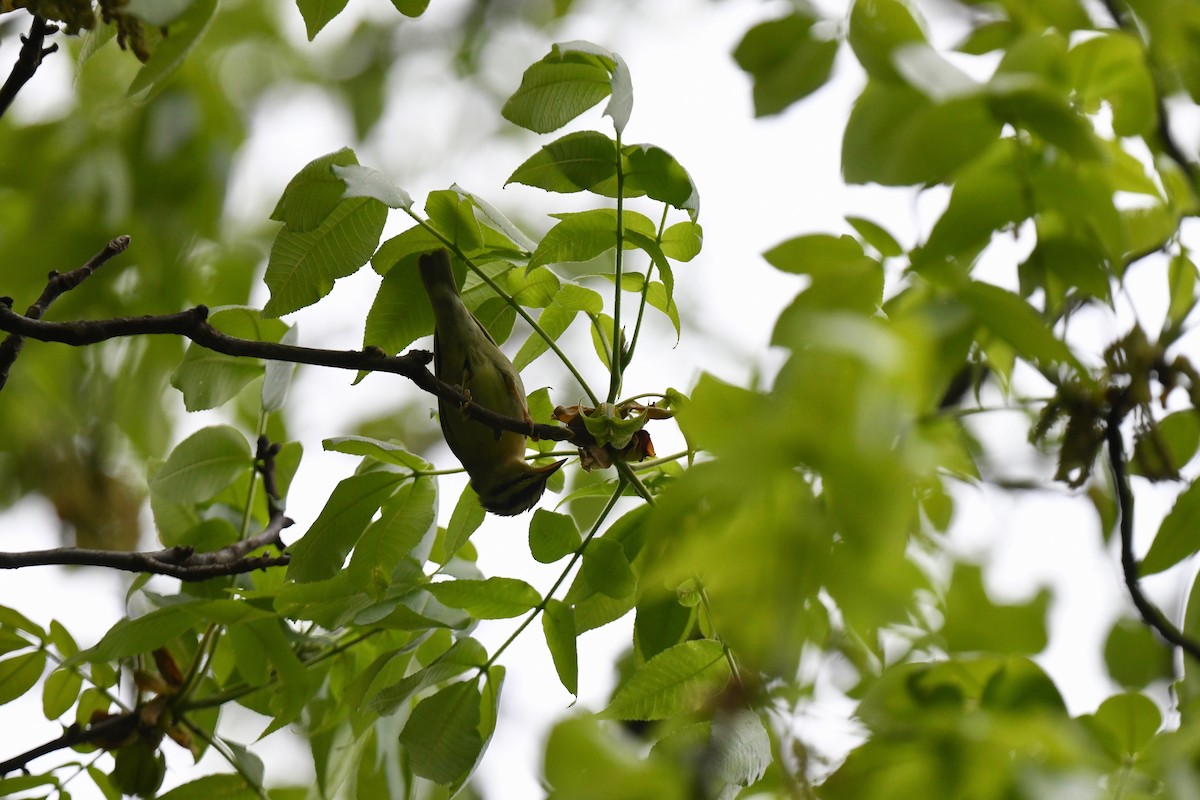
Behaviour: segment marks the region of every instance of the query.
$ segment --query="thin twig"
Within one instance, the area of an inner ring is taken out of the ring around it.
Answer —
[[[43,18],[34,14],[28,35],[21,36],[22,46],[17,59],[8,78],[0,88],[0,117],[6,112],[21,89],[33,76],[46,56],[58,50],[58,44],[42,47],[46,36],[58,32],[59,28],[54,24],[48,22]]]
[[[1139,582],[1138,567],[1133,551],[1133,498],[1126,473],[1123,441],[1120,430],[1121,421],[1125,413],[1125,403],[1114,402],[1106,421],[1106,438],[1110,464],[1118,502],[1122,571],[1128,592],[1144,623],[1169,643],[1182,649],[1195,659],[1200,662],[1200,644],[1186,635],[1171,623],[1162,612],[1143,593]]]
[[[104,248],[87,261],[83,266],[66,273],[51,272],[42,293],[34,304],[27,309],[25,316],[31,319],[40,319],[55,300],[64,293],[76,287],[89,277],[102,265],[127,249],[131,240],[127,234],[115,238],[106,244]],[[11,367],[18,356],[23,345],[24,337],[12,333],[0,343],[0,391],[4,387]]]

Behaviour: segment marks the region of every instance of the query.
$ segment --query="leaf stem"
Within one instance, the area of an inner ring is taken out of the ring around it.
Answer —
[[[249,487],[243,509],[240,530],[240,538],[245,539],[249,534],[249,528],[253,510],[253,505],[256,495],[258,471],[257,457],[251,462]],[[260,408],[256,439],[266,434],[266,411]]]
[[[637,317],[627,353],[631,360],[640,335],[645,311],[647,303],[648,291],[655,264],[652,258],[648,260],[646,274],[641,291]],[[656,243],[661,245],[666,223],[669,205],[664,204],[662,215],[656,236]]]
[[[635,491],[646,503],[652,507],[656,505],[656,499],[645,484],[641,480],[636,473],[632,465],[624,461],[616,461],[614,464],[620,476],[619,488],[623,489],[626,482],[633,487]]]
[[[630,465],[630,468],[635,472],[647,470],[661,465],[679,460],[679,459],[692,456],[694,451],[688,450],[683,450],[670,455],[660,457]]]
[[[180,721],[192,734],[203,740],[219,754],[235,771],[252,791],[256,793],[261,800],[269,800],[269,796],[263,786],[249,775],[236,757],[220,737],[210,735],[199,726],[193,723],[185,717],[181,717]]]
[[[620,391],[625,364],[622,342],[621,311],[624,235],[624,177],[621,147],[621,133],[618,129],[615,134],[616,154],[616,224],[615,277],[613,320],[613,350],[611,359],[610,380],[607,402],[615,403]]]
[[[271,686],[278,681],[278,673],[273,673],[263,684],[255,685],[245,682],[228,687],[221,691],[181,704],[179,709],[181,713],[222,705]],[[381,628],[375,628],[331,647],[310,659],[301,662],[305,669],[337,655],[375,635],[385,631]]]
[[[423,228],[430,233],[466,263],[469,268],[518,314],[555,354],[576,380],[593,404],[599,404],[599,399],[577,368],[557,343],[519,303],[471,260],[465,254],[455,243],[449,240],[438,230],[409,209],[404,210]]]
[[[726,660],[730,668],[732,675],[739,686],[744,686],[740,670],[731,650],[717,631],[712,612],[710,599],[703,584],[698,577],[693,576],[697,586],[702,606],[708,619],[714,638],[719,642]]]
[[[485,674],[501,655],[545,608],[555,593],[565,581],[569,574],[581,557],[589,542],[595,537],[604,521],[612,511],[624,491],[626,480],[620,480],[613,494],[593,524],[587,535],[573,554],[572,557],[555,582],[517,628],[499,647],[479,669],[479,675]]]

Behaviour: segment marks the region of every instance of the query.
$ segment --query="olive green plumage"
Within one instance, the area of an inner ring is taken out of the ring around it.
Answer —
[[[419,256],[418,268],[433,308],[435,323],[434,343],[436,375],[445,382],[461,389],[472,401],[504,416],[531,423],[521,376],[480,323],[462,302],[446,250],[441,249]],[[439,416],[445,440],[466,471],[484,509],[500,515],[515,515],[530,509],[542,495],[548,478],[563,465],[563,460],[543,467],[532,466],[524,459],[526,436],[517,432],[496,430],[467,416],[455,403],[439,398]]]

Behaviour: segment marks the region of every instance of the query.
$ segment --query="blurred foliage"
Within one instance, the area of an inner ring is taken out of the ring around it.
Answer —
[[[472,635],[481,620],[513,620],[513,638],[540,623],[550,661],[568,693],[580,693],[579,635],[633,615],[632,635],[606,709],[567,713],[546,738],[543,774],[551,798],[894,798],[1188,797],[1198,780],[1197,674],[1138,619],[1116,620],[1102,650],[1114,689],[1092,714],[1074,714],[1036,657],[1048,648],[1049,589],[1012,603],[990,597],[985,567],[956,559],[948,540],[960,484],[1008,485],[969,419],[990,410],[1023,411],[1030,441],[1058,465],[1036,488],[1085,489],[1106,541],[1119,519],[1128,580],[1174,568],[1200,551],[1200,492],[1194,483],[1200,381],[1188,351],[1197,283],[1189,219],[1197,214],[1197,163],[1169,116],[1200,101],[1200,6],[1180,0],[919,3],[857,0],[835,21],[807,3],[750,27],[732,55],[751,82],[756,115],[803,114],[802,101],[855,61],[865,77],[843,129],[842,170],[847,183],[941,190],[947,205],[915,238],[853,215],[842,232],[801,232],[761,254],[770,266],[803,281],[771,333],[780,368],[748,387],[706,373],[689,389],[623,385],[626,366],[643,355],[642,316],[655,313],[686,337],[675,289],[703,245],[698,187],[683,164],[658,145],[623,141],[634,100],[631,71],[617,53],[581,40],[554,46],[525,72],[495,116],[550,138],[511,171],[511,183],[586,197],[537,240],[489,201],[454,184],[417,199],[346,147],[311,161],[287,186],[270,219],[236,219],[229,175],[264,98],[303,85],[335,97],[363,139],[388,110],[388,75],[413,54],[397,44],[429,4],[394,0],[396,15],[366,17],[324,52],[286,35],[298,12],[310,40],[358,4],[177,1],[106,6],[37,3],[37,11],[87,33],[70,47],[79,75],[62,110],[0,120],[0,192],[2,290],[21,309],[40,294],[48,269],[73,269],[119,232],[135,245],[51,308],[51,320],[166,313],[204,302],[222,331],[253,340],[292,343],[297,333],[278,317],[322,302],[338,280],[370,266],[382,280],[364,320],[364,346],[396,354],[432,331],[433,315],[414,268],[420,253],[448,249],[465,303],[496,342],[514,341],[516,367],[551,359],[571,378],[529,397],[533,420],[575,419],[590,448],[549,484],[560,501],[529,516],[529,555],[562,571],[546,593],[517,575],[492,575],[469,540],[490,524],[471,488],[448,502],[423,451],[433,437],[409,407],[326,437],[324,449],[361,458],[292,548],[289,568],[183,585],[175,595],[134,582],[140,608],[82,650],[62,625],[39,626],[16,609],[0,609],[0,703],[40,690],[47,719],[91,725],[137,720],[120,735],[86,744],[110,753],[86,768],[105,795],[158,793],[165,749],[216,750],[234,774],[205,776],[160,796],[473,797],[472,777],[501,721],[508,641],[490,651]],[[219,551],[269,523],[250,442],[263,433],[282,444],[274,476],[283,495],[304,456],[283,416],[292,367],[228,357],[165,336],[70,349],[28,341],[0,400],[0,501],[45,497],[77,544],[131,550],[146,501],[161,544]],[[265,715],[263,735],[290,726],[308,739],[315,786],[262,788],[262,764],[252,750],[226,740],[217,709],[230,702]],[[454,22],[455,65],[466,81],[498,25],[544,23],[579,12],[574,3],[478,2]],[[1124,464],[1136,480],[1180,484],[1179,497],[1136,564]],[[831,694],[855,702],[856,746],[832,755],[803,722]],[[0,793],[64,791],[75,757],[61,750],[34,774],[0,776]],[[1151,282],[1166,301],[1160,317],[1121,322],[1133,281]],[[221,409],[222,418],[171,446],[179,395],[188,410]],[[673,415],[689,449],[656,458],[650,438]],[[1197,592],[1190,594],[1181,633],[1200,637]],[[600,107],[605,131],[560,129]],[[1122,332],[1082,342],[1080,319]],[[246,305],[260,274],[271,296],[261,311]],[[413,225],[381,242],[387,216]],[[970,58],[990,71],[978,79],[957,66]],[[555,443],[532,441],[530,458],[545,458]],[[146,63],[103,43],[116,36]],[[935,44],[965,30],[952,53]]]

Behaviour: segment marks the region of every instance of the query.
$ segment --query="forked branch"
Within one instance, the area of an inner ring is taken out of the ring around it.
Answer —
[[[21,89],[34,75],[45,57],[58,50],[58,45],[43,46],[45,37],[59,31],[58,26],[34,14],[28,34],[21,36],[22,45],[17,59],[8,77],[0,88],[0,117],[6,112]]]

